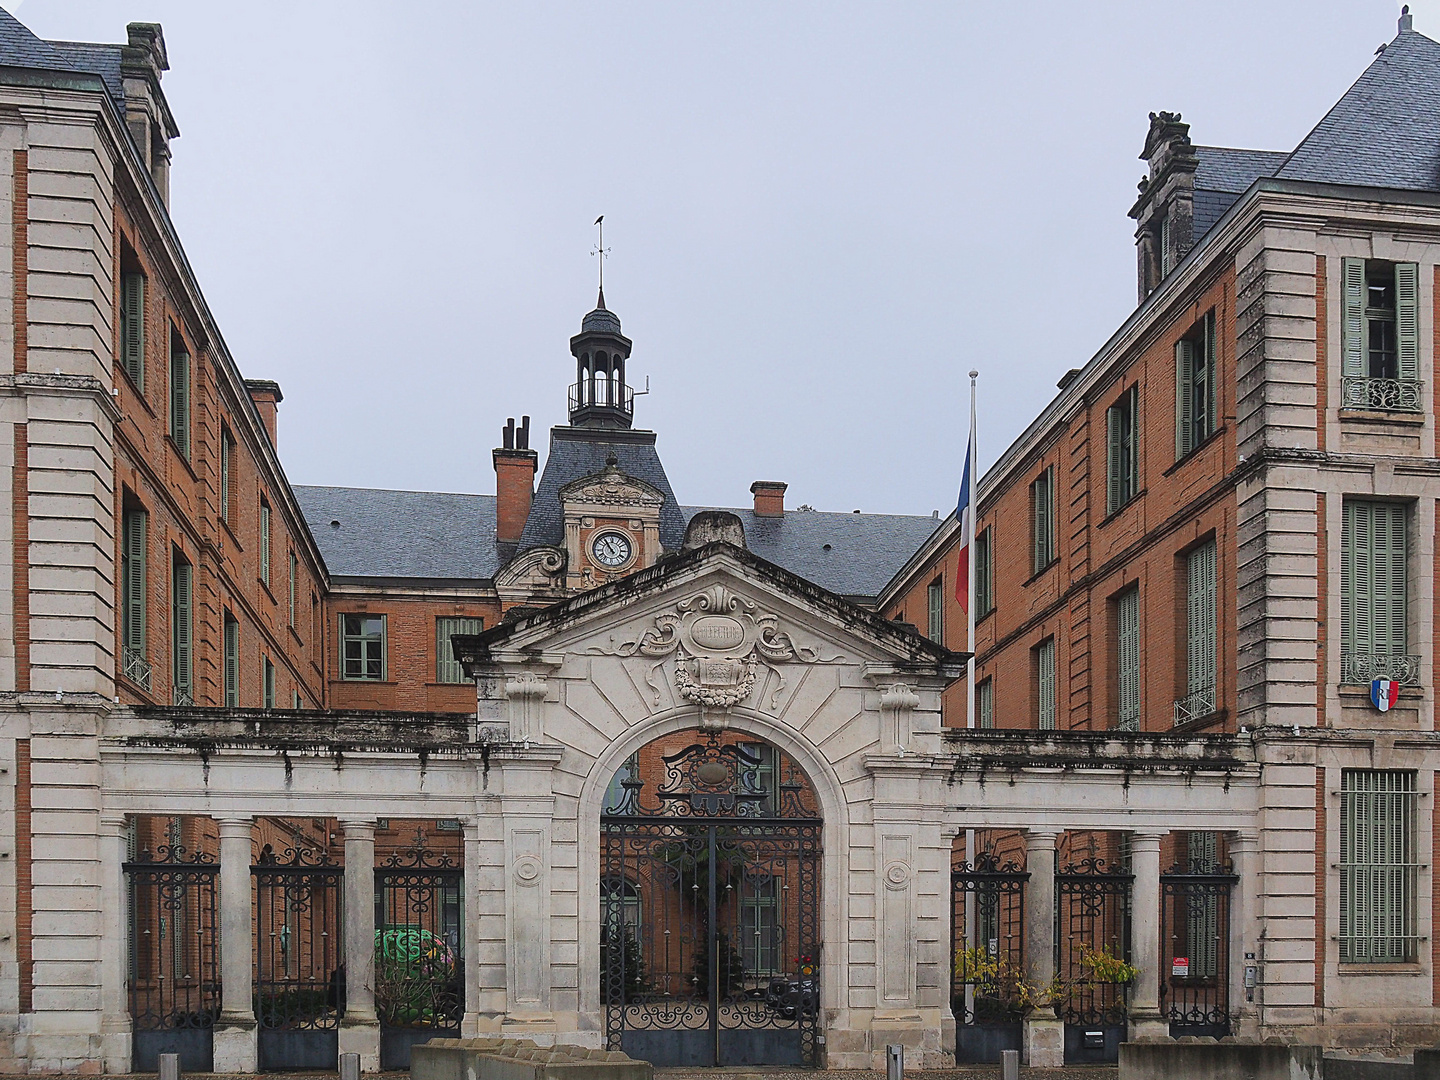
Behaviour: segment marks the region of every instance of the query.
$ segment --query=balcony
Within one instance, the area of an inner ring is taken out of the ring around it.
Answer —
[[[178,708],[190,708],[195,706],[193,695],[190,689],[177,686],[172,687],[172,706]]]
[[[633,418],[633,388],[617,380],[613,382],[599,378],[570,385],[568,393],[568,405],[571,425],[581,425],[589,421],[616,423],[628,428]]]
[[[147,693],[151,691],[151,684],[152,666],[141,653],[128,647],[122,649],[123,673],[126,679]]]
[[[1402,686],[1419,686],[1420,680],[1421,656],[1415,655],[1370,653],[1342,651],[1340,667],[1340,684],[1345,685],[1369,685],[1373,680],[1381,678],[1392,680]]]
[[[1341,409],[1417,413],[1422,412],[1422,384],[1420,380],[1359,377],[1351,376],[1343,379]]]
[[[1210,715],[1216,711],[1216,689],[1212,686],[1194,692],[1185,697],[1174,702],[1174,725],[1178,726]]]

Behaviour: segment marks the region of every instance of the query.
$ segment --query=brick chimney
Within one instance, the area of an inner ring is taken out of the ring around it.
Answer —
[[[496,476],[497,544],[517,544],[521,538],[531,507],[534,479],[539,455],[529,447],[529,416],[523,416],[518,429],[513,418],[509,418],[502,434],[502,447],[493,450],[493,460]]]
[[[277,382],[269,380],[245,380],[245,387],[260,416],[273,447],[278,447],[277,436],[277,422],[278,404],[284,399]]]
[[[136,22],[127,25],[127,44],[121,47],[121,76],[125,100],[126,122],[144,164],[149,171],[163,202],[168,206],[169,194],[170,141],[179,135],[179,130],[160,87],[162,73],[169,69],[168,59],[161,24]]]
[[[750,490],[754,497],[754,514],[758,517],[784,517],[784,494],[788,487],[787,483],[770,481],[756,481],[751,485]]]

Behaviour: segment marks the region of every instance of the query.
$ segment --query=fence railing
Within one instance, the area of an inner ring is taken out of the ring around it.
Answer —
[[[123,669],[124,677],[129,681],[148,693],[151,688],[152,666],[141,653],[126,646],[122,651]]]

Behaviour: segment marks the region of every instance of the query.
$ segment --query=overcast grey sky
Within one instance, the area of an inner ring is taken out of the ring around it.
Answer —
[[[607,299],[635,343],[630,380],[653,390],[637,402],[636,425],[657,429],[662,459],[682,503],[744,505],[753,479],[786,480],[789,506],[915,513],[952,508],[966,429],[965,371],[981,371],[980,466],[990,464],[1054,394],[1055,379],[1093,354],[1135,305],[1132,205],[1149,110],[1181,110],[1197,143],[1290,150],[1396,32],[1393,0],[966,3],[289,3],[136,0],[4,0],[40,37],[120,42],[126,21],[162,22],[172,67],[163,84],[183,135],[174,145],[171,212],[243,374],[281,382],[279,450],[293,482],[492,493],[491,453],[506,417],[530,413],[542,456],[575,371],[566,346],[595,297],[594,217],[606,215]],[[1440,35],[1440,2],[1419,0],[1415,29]]]

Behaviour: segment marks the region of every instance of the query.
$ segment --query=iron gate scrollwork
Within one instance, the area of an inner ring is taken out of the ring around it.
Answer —
[[[822,822],[804,775],[786,755],[767,744],[724,744],[714,735],[658,760],[662,776],[651,794],[633,759],[626,776],[612,784],[601,820],[601,977],[607,1047],[666,1066],[759,1065],[816,1066],[820,995],[819,914]]]
[[[1119,1043],[1126,1038],[1128,985],[1109,976],[1118,961],[1129,962],[1130,952],[1132,874],[1093,856],[1068,865],[1056,874],[1056,972],[1063,989],[1057,1011],[1065,1024],[1065,1055],[1067,1063],[1112,1062],[1118,1060]]]
[[[344,1009],[344,973],[341,960],[341,904],[343,869],[325,853],[294,847],[279,855],[267,844],[251,871],[255,887],[255,1011],[258,1024],[257,1045],[260,1070],[338,1067],[338,1028]]]
[[[1024,893],[1029,874],[1013,861],[1000,862],[993,853],[981,852],[973,865],[963,862],[952,869],[952,966],[951,1003],[957,1026],[956,1060],[973,1063],[1000,1062],[1002,1050],[1021,1048],[1024,1009],[1019,985],[1023,974],[1024,920]]]
[[[1168,1019],[1172,1037],[1188,1035],[1222,1037],[1233,1033],[1229,1003],[1229,931],[1231,894],[1238,879],[1227,864],[1192,864],[1183,867],[1178,864],[1161,876],[1162,902],[1161,1011]]]
[[[213,1027],[220,1011],[221,995],[218,973],[217,865],[206,851],[188,852],[176,845],[140,852],[138,859],[123,865],[128,887],[129,917],[129,1002],[133,1034],[133,1067],[138,1071],[156,1072],[160,1053],[178,1053],[182,1070],[209,1072],[213,1070]]]
[[[376,913],[375,998],[381,1026],[381,1069],[408,1069],[411,1045],[437,1037],[458,1037],[464,1011],[463,936],[463,867],[453,854],[428,847],[424,832],[417,832],[414,847],[391,854],[375,871]]]

